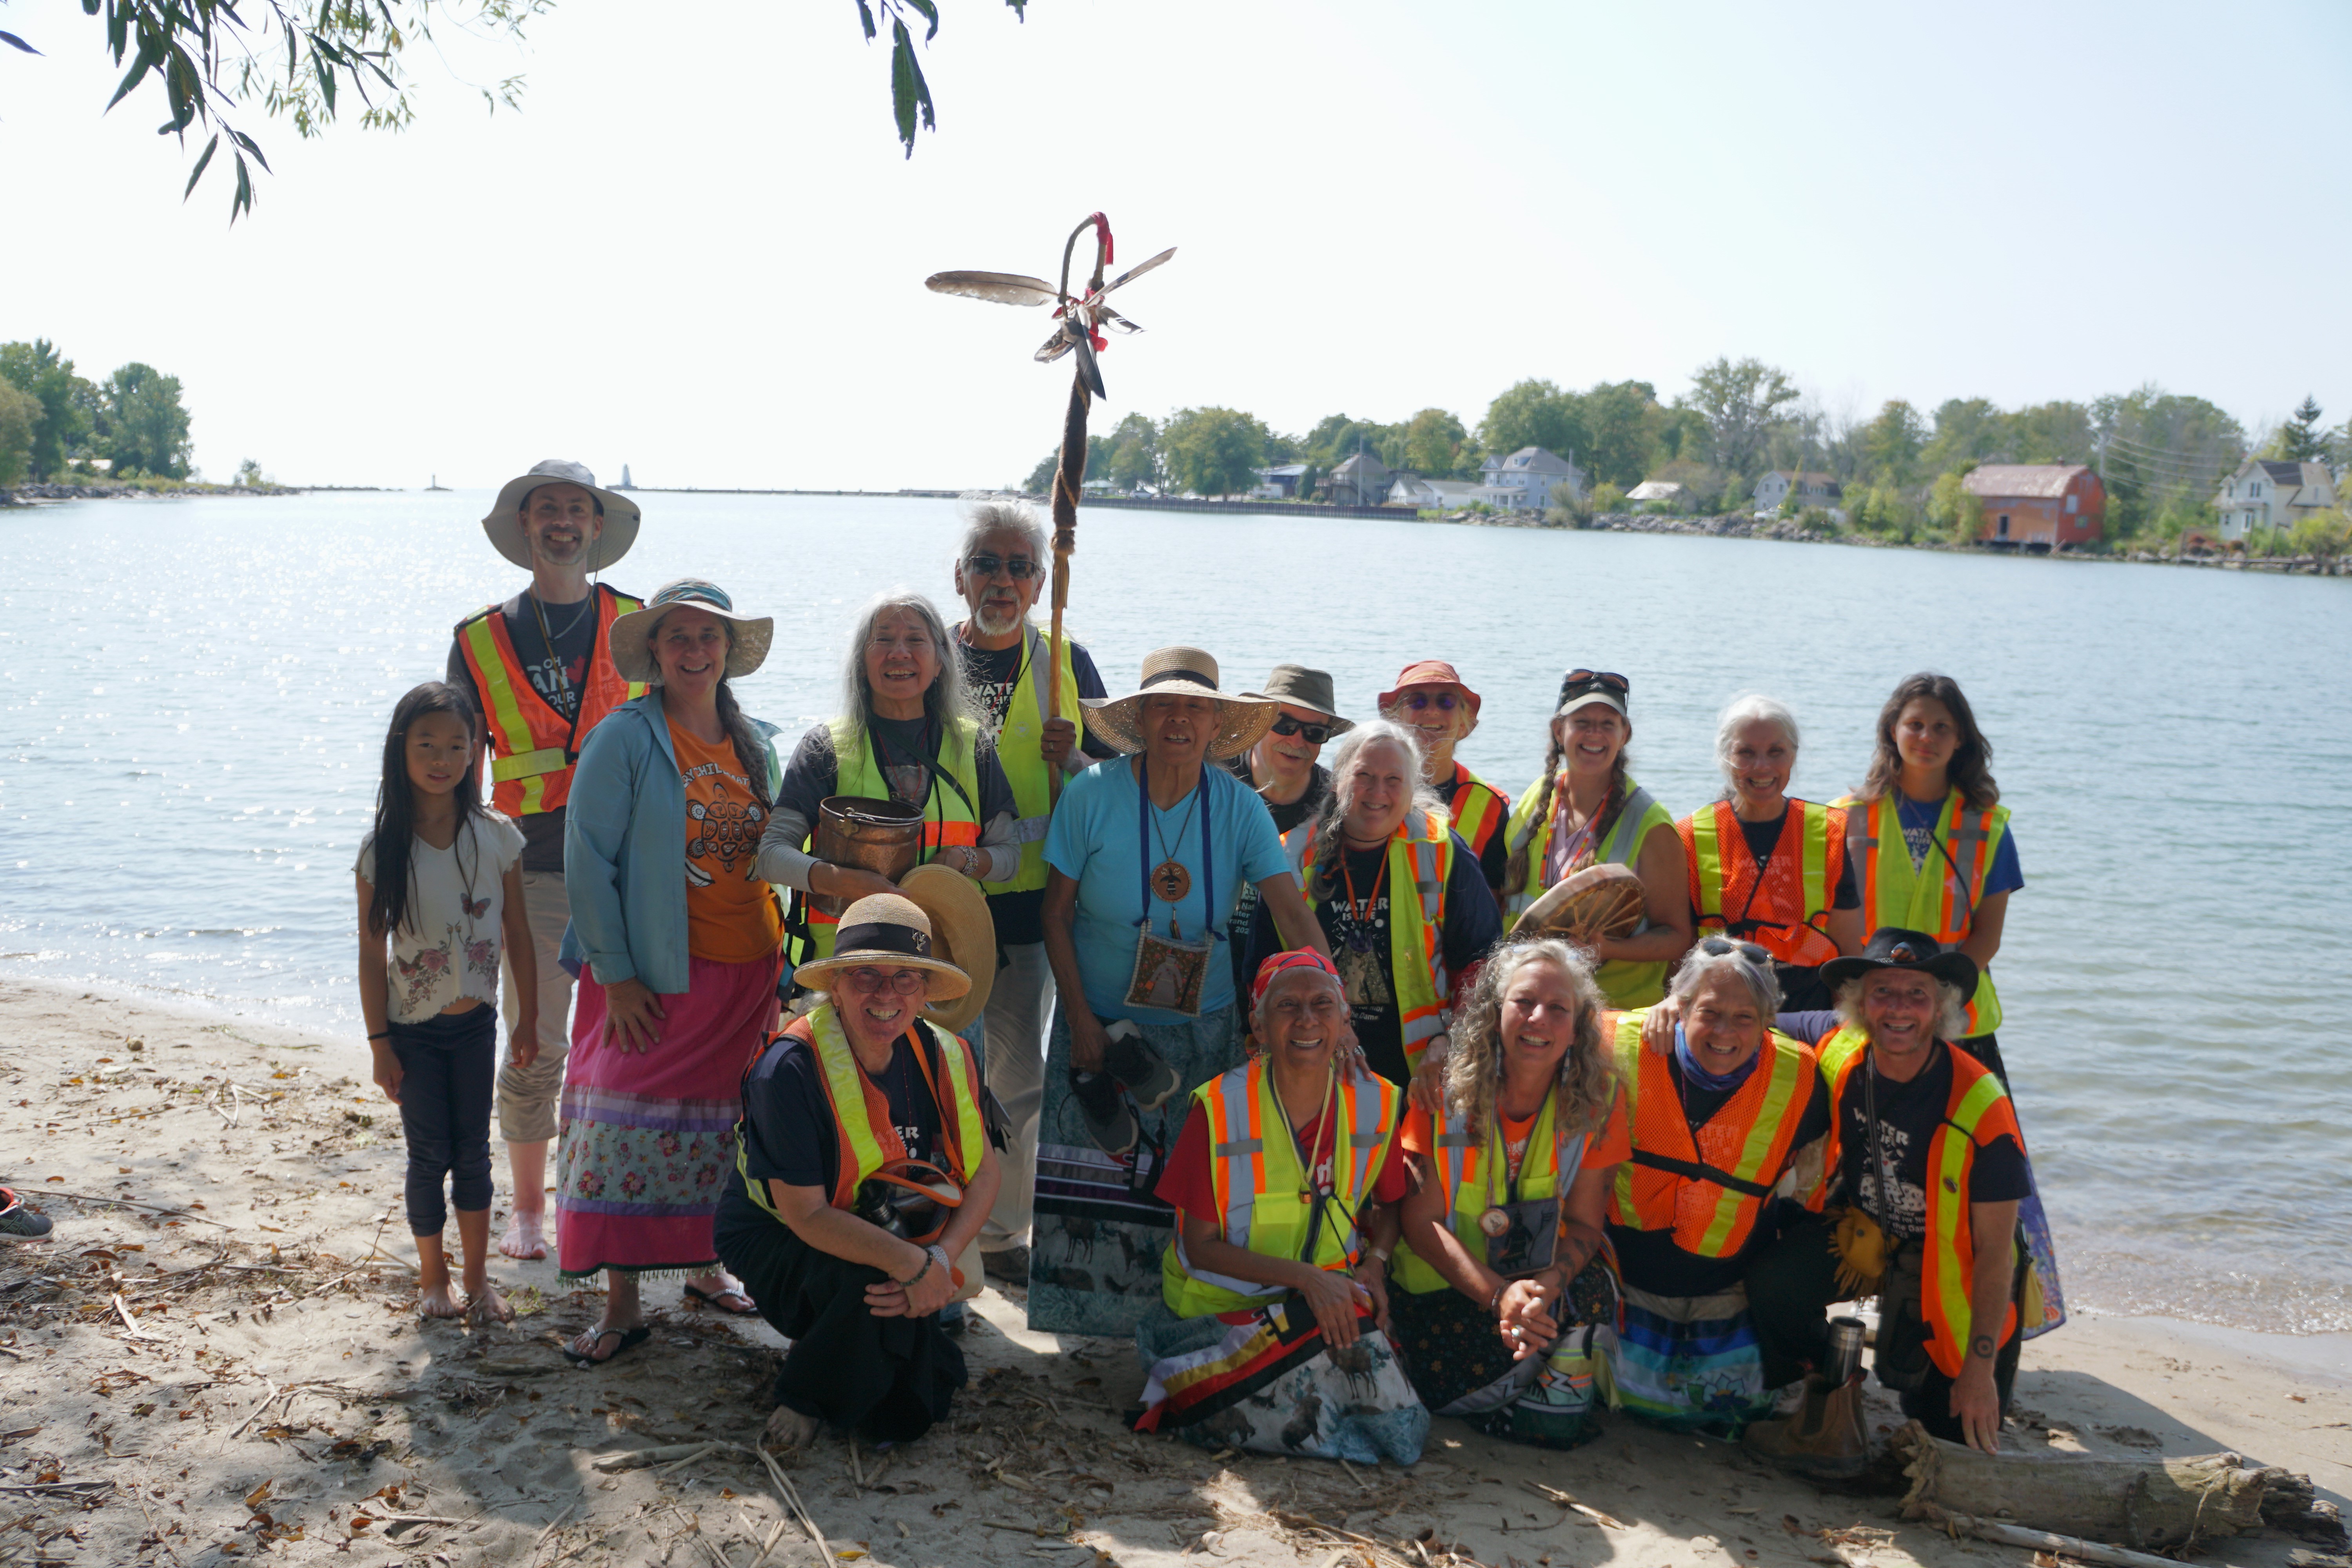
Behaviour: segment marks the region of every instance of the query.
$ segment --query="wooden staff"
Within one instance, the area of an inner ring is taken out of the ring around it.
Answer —
[[[1077,317],[1074,305],[1067,323],[1080,334],[1051,506],[1054,525],[1047,700],[1048,720],[1060,719],[1060,677],[1064,668],[1064,615],[1067,601],[1070,555],[1074,552],[1076,512],[1087,457],[1087,422],[1091,401],[1090,380],[1094,370],[1087,322]],[[1112,246],[1105,215],[1095,213],[1080,223],[1066,242],[1062,292],[1066,300],[1069,264],[1077,238],[1091,226],[1097,230],[1097,258],[1087,293],[1100,290]],[[1049,801],[1057,802],[1065,771],[1058,765],[1048,770]]]

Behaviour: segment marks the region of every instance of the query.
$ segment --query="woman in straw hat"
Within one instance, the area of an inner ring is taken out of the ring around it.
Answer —
[[[743,714],[730,683],[760,668],[772,639],[772,620],[738,615],[721,588],[698,579],[679,579],[613,624],[609,647],[619,673],[653,689],[615,710],[587,739],[572,784],[566,826],[566,884],[572,920],[562,959],[581,979],[562,1113],[557,1202],[561,1276],[569,1283],[607,1274],[605,1312],[568,1351],[581,1363],[607,1361],[646,1338],[637,1283],[641,1275],[685,1275],[688,1298],[740,1315],[756,1310],[719,1265],[710,1229],[720,1181],[731,1155],[740,1070],[774,1019],[782,926],[774,891],[754,873],[755,851],[781,776],[768,726]]]
[[[1265,805],[1220,763],[1246,752],[1269,728],[1276,704],[1222,692],[1215,661],[1199,648],[1170,647],[1148,656],[1135,693],[1083,703],[1088,731],[1123,754],[1070,780],[1048,828],[1043,929],[1058,998],[1049,1034],[1028,1309],[1034,1330],[1126,1335],[1160,1298],[1159,1255],[1168,1237],[1165,1207],[1147,1197],[1157,1158],[1181,1127],[1182,1095],[1239,1060],[1233,970],[1221,948],[1240,886],[1255,885],[1288,947],[1328,948],[1299,895]],[[1122,1207],[1135,1210],[1134,1220],[1108,1217]]]
[[[768,1321],[792,1342],[775,1385],[765,1441],[790,1448],[808,1443],[823,1422],[871,1441],[909,1441],[943,1417],[966,1378],[963,1358],[938,1318],[962,1283],[952,1264],[977,1237],[1001,1183],[1000,1164],[982,1127],[979,1070],[962,1040],[933,1022],[938,1005],[966,996],[972,983],[961,964],[992,968],[995,952],[984,900],[970,880],[918,868],[900,892],[866,896],[845,909],[831,956],[802,965],[797,978],[824,1000],[771,1038],[745,1076],[734,1170],[720,1203],[719,1250],[751,1286]]]

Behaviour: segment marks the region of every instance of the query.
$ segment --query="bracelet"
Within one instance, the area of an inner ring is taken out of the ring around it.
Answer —
[[[370,1033],[366,1037],[371,1040],[385,1038],[390,1037],[390,1030]]]
[[[933,1251],[926,1249],[922,1266],[915,1275],[902,1280],[893,1279],[903,1289],[910,1289],[923,1279],[934,1266],[937,1260]]]
[[[1486,1307],[1487,1314],[1491,1316],[1498,1315],[1499,1303],[1507,1287],[1507,1280],[1505,1284],[1497,1286],[1490,1298]]]
[[[1367,1255],[1371,1258],[1378,1260],[1385,1269],[1391,1261],[1393,1249],[1383,1249],[1377,1247],[1367,1248]]]

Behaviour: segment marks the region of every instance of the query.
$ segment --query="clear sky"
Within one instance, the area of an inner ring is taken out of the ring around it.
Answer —
[[[1297,431],[1332,412],[1390,421],[1436,404],[1471,422],[1514,380],[1649,379],[1669,398],[1720,353],[1779,363],[1830,408],[1867,413],[1885,398],[2085,399],[2149,381],[2213,399],[2254,427],[2315,392],[2335,424],[2352,413],[2352,317],[2344,308],[2352,7],[2341,4],[2095,5],[1398,4],[1389,0],[1031,0],[1025,26],[994,0],[950,0],[926,60],[940,124],[903,161],[889,124],[887,43],[863,43],[852,0],[559,1],[520,54],[455,37],[415,55],[422,121],[404,135],[257,126],[273,164],[250,218],[228,226],[224,160],[191,200],[152,87],[101,116],[117,74],[75,0],[0,0],[0,22],[47,53],[0,52],[0,152],[8,216],[0,246],[0,338],[52,337],[95,379],[135,358],[183,377],[201,467],[224,479],[246,456],[294,482],[490,485],[551,454],[650,485],[959,488],[1017,480],[1055,443],[1067,373],[1030,364],[1045,314],[927,294],[922,278],[950,267],[1050,273],[1069,226],[1097,206],[1111,215],[1123,264],[1175,244],[1177,260],[1126,292],[1145,335],[1113,342],[1100,419],[1219,403]],[[522,111],[486,116],[470,83],[527,72]]]

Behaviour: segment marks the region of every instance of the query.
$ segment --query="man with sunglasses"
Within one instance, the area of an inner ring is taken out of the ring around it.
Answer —
[[[1417,661],[1402,669],[1393,689],[1378,696],[1380,716],[1415,731],[1423,751],[1423,776],[1449,808],[1454,829],[1477,858],[1483,876],[1500,900],[1507,856],[1504,829],[1511,799],[1455,760],[1454,750],[1477,726],[1482,699],[1464,684],[1451,663],[1434,659]]]
[[[1275,665],[1263,689],[1242,695],[1276,703],[1276,714],[1266,734],[1252,748],[1225,765],[1265,800],[1278,834],[1286,834],[1314,816],[1331,789],[1331,774],[1318,761],[1323,745],[1353,728],[1353,722],[1335,713],[1333,679],[1328,672],[1291,663]],[[1246,993],[1255,971],[1250,966],[1251,933],[1259,900],[1255,887],[1244,884],[1227,931],[1237,994]]]
[[[971,509],[952,573],[969,616],[952,629],[969,692],[995,739],[997,756],[1015,796],[1021,863],[1012,881],[984,884],[1003,962],[983,1014],[985,1077],[1012,1125],[1003,1181],[980,1239],[983,1269],[992,1279],[1025,1284],[1043,1067],[1044,1032],[1055,992],[1044,949],[1040,910],[1047,876],[1042,850],[1053,801],[1050,772],[1071,773],[1117,752],[1077,731],[1078,700],[1108,695],[1097,668],[1085,647],[1065,637],[1057,718],[1047,719],[1045,670],[1050,660],[1049,639],[1029,618],[1049,571],[1046,533],[1029,507],[1020,502],[985,502]]]

